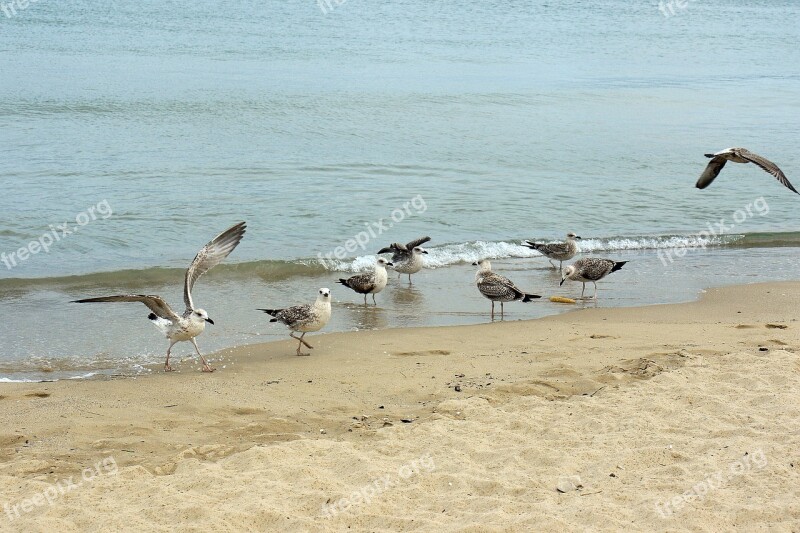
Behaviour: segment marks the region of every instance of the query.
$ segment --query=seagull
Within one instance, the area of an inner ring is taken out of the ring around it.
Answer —
[[[340,278],[338,282],[360,294],[364,294],[364,303],[367,304],[367,294],[372,294],[373,302],[377,305],[375,299],[375,295],[384,289],[388,280],[388,275],[386,269],[387,266],[394,266],[392,263],[383,258],[378,258],[373,272],[369,273],[359,274],[346,279]]]
[[[712,158],[696,183],[696,188],[703,189],[710,185],[717,176],[728,161],[739,163],[753,163],[776,178],[783,185],[793,192],[800,194],[789,181],[785,175],[777,165],[763,157],[752,152],[744,148],[729,148],[713,154],[704,154],[706,158]]]
[[[320,287],[318,297],[314,303],[295,306],[283,309],[258,309],[274,317],[269,322],[281,322],[290,328],[290,336],[299,341],[297,349],[297,355],[311,355],[301,353],[301,346],[304,345],[310,349],[314,348],[303,339],[305,333],[319,331],[327,324],[331,316],[331,306],[330,289]],[[295,337],[293,332],[301,332],[301,337]]]
[[[378,254],[393,252],[391,260],[394,265],[394,269],[398,272],[398,277],[403,273],[408,274],[409,284],[411,284],[411,274],[415,274],[421,270],[423,266],[422,254],[428,254],[428,252],[419,246],[431,240],[431,237],[426,236],[405,244],[394,243],[387,247],[381,249]]]
[[[496,301],[501,302],[501,319],[503,316],[503,303],[522,299],[521,300],[528,303],[531,299],[540,298],[542,296],[525,293],[514,285],[509,279],[503,276],[496,274],[491,271],[491,263],[487,258],[472,264],[480,267],[476,275],[476,282],[478,289],[482,295],[491,300],[492,306],[491,316],[494,320],[494,306]]]
[[[562,267],[563,261],[571,259],[581,250],[575,241],[582,238],[573,232],[569,232],[566,237],[566,242],[560,242],[547,244],[545,243],[536,243],[527,239],[522,245],[538,251],[549,259],[552,266],[560,271]],[[559,265],[557,268],[552,260],[554,259],[559,261]]]
[[[609,259],[595,258],[583,258],[578,260],[572,265],[566,267],[563,271],[560,286],[568,279],[575,281],[583,282],[583,289],[580,297],[583,298],[586,284],[588,282],[594,283],[595,290],[594,299],[597,300],[597,287],[596,282],[602,279],[609,274],[621,269],[628,261],[614,261]]]
[[[148,316],[149,320],[164,333],[169,341],[164,369],[168,372],[174,370],[169,363],[171,349],[176,342],[191,341],[202,362],[204,372],[214,372],[198,349],[195,337],[204,331],[206,322],[214,324],[205,310],[194,307],[191,292],[196,281],[206,272],[223,261],[236,247],[244,236],[246,226],[245,222],[239,222],[213,239],[200,250],[188,268],[185,275],[184,292],[185,312],[180,316],[158,295],[119,295],[76,300],[72,303],[119,302],[142,302],[152,311]]]

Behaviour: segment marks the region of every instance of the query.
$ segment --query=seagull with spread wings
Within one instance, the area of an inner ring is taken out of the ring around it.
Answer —
[[[73,303],[140,302],[146,305],[151,311],[148,317],[165,335],[170,343],[166,354],[165,371],[173,371],[169,362],[172,346],[178,342],[190,341],[201,359],[204,373],[215,371],[208,364],[199,350],[195,337],[204,331],[206,322],[214,324],[204,309],[195,309],[191,293],[194,284],[203,274],[223,261],[236,247],[244,236],[246,226],[245,222],[239,222],[213,239],[200,250],[186,271],[184,287],[184,300],[186,307],[182,315],[178,315],[159,295],[118,295],[77,300]]]
[[[774,163],[763,157],[744,148],[729,148],[713,154],[704,154],[706,158],[712,158],[696,183],[696,188],[703,189],[710,185],[719,174],[727,161],[739,163],[754,163],[768,173],[775,177],[780,183],[793,192],[800,194],[789,181],[781,169]]]
[[[420,271],[423,267],[423,261],[422,254],[427,254],[429,253],[420,246],[432,239],[428,235],[405,244],[398,243],[394,243],[389,246],[379,250],[378,254],[389,253],[393,253],[391,261],[394,265],[394,269],[398,272],[398,278],[402,274],[407,274],[409,279],[409,285],[411,282],[411,275]]]

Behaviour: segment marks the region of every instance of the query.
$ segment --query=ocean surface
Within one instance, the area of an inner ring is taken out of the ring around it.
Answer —
[[[10,0],[0,2],[0,381],[146,373],[163,360],[167,342],[146,319],[148,310],[141,304],[76,305],[68,302],[77,298],[129,292],[159,294],[181,311],[183,271],[202,245],[235,222],[247,220],[248,233],[228,261],[197,282],[194,299],[216,322],[197,341],[205,353],[231,346],[286,338],[287,331],[254,309],[312,302],[319,287],[333,288],[334,316],[326,331],[486,322],[491,304],[476,292],[471,262],[484,257],[523,288],[544,295],[579,296],[580,284],[564,284],[543,257],[519,245],[523,239],[558,240],[571,230],[581,235],[584,254],[631,261],[600,284],[599,306],[623,306],[693,300],[705,287],[797,278],[800,271],[800,199],[754,165],[729,164],[708,190],[693,187],[706,162],[703,153],[742,145],[773,160],[800,187],[800,4],[795,0],[689,0],[684,3],[624,0],[515,2],[402,0],[378,3],[355,0],[136,1],[38,0],[23,8]],[[380,247],[430,234],[428,266],[410,285],[392,273],[374,308],[335,280],[369,267]],[[507,304],[506,320],[528,319],[575,308],[543,301]],[[187,342],[175,347],[185,372],[199,367]]]

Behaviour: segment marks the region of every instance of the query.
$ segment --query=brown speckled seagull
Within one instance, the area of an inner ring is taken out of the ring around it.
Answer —
[[[585,286],[587,282],[592,282],[595,288],[594,299],[597,300],[597,287],[596,282],[602,279],[611,273],[621,269],[628,261],[614,261],[609,259],[595,258],[583,258],[578,260],[572,265],[566,267],[563,271],[560,286],[568,279],[574,281],[578,281],[583,283],[581,298],[583,298],[585,290]]]
[[[501,319],[503,316],[503,306],[504,302],[520,300],[524,302],[528,302],[532,299],[540,298],[540,295],[530,294],[524,292],[518,288],[506,277],[496,274],[491,271],[491,263],[487,258],[472,264],[480,267],[476,275],[476,282],[478,289],[481,294],[492,302],[491,316],[494,320],[494,306],[496,301],[501,302]]]
[[[739,163],[754,163],[768,173],[775,177],[780,183],[793,192],[800,194],[789,181],[785,175],[777,165],[767,159],[744,148],[729,148],[713,154],[703,154],[707,157],[711,159],[706,168],[696,183],[696,187],[700,189],[704,189],[713,182],[728,161]]]
[[[186,307],[182,315],[176,314],[172,309],[159,295],[118,295],[77,300],[73,303],[140,302],[144,304],[152,311],[147,317],[163,332],[169,341],[164,369],[169,372],[173,370],[169,362],[171,349],[176,342],[190,341],[201,359],[204,372],[213,372],[214,369],[210,367],[199,350],[195,337],[204,331],[206,322],[214,324],[204,309],[195,309],[191,294],[195,282],[206,272],[223,261],[236,247],[244,236],[246,226],[245,222],[240,222],[217,236],[200,250],[186,271],[184,287],[184,300]]]
[[[331,306],[330,289],[320,287],[317,299],[313,304],[306,304],[280,309],[257,309],[274,317],[269,322],[281,322],[291,329],[290,336],[299,341],[297,349],[297,356],[310,355],[301,353],[301,346],[304,345],[310,349],[314,348],[303,339],[305,333],[319,331],[327,324],[331,316]],[[293,332],[301,332],[301,337],[295,337]]]

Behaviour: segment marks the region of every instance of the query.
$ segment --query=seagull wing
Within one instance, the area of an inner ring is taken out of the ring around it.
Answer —
[[[767,159],[745,149],[740,149],[737,154],[755,164],[776,178],[783,185],[794,192],[800,194],[792,185],[779,167]]]
[[[161,318],[175,322],[180,318],[161,297],[154,295],[115,295],[113,296],[90,298],[72,301],[74,303],[94,303],[117,302],[142,302],[154,313]]]
[[[409,242],[405,245],[407,250],[410,251],[414,248],[423,244],[431,240],[432,239],[428,236],[424,236],[424,237],[417,239],[413,241]]]
[[[696,184],[696,187],[700,189],[704,189],[713,182],[727,162],[727,159],[721,156],[712,157],[704,171],[701,175]]]
[[[225,231],[213,239],[200,250],[187,270],[185,278],[184,295],[184,299],[187,311],[191,312],[194,308],[191,295],[191,291],[196,281],[206,272],[223,261],[236,247],[242,239],[245,232],[246,226],[245,222],[240,222]]]

